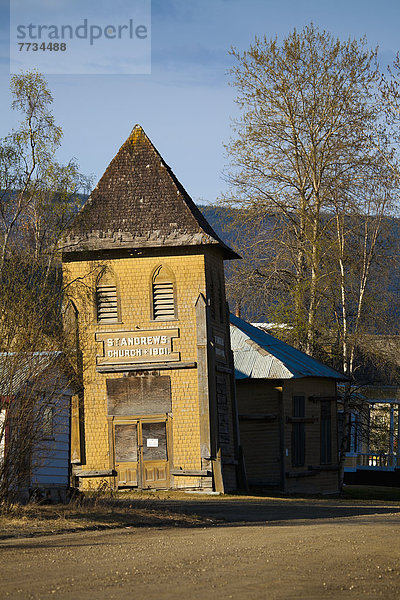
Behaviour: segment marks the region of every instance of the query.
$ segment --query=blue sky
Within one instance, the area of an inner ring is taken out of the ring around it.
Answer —
[[[232,63],[228,52],[231,45],[245,51],[257,35],[282,38],[294,28],[301,29],[310,22],[342,38],[367,36],[369,46],[379,45],[381,65],[390,63],[400,47],[400,4],[399,0],[255,0],[153,0],[151,30],[152,54],[151,75],[48,75],[47,79],[54,97],[54,114],[64,133],[63,144],[57,159],[64,162],[74,155],[85,174],[93,174],[96,182],[136,122],[140,124],[196,202],[212,202],[227,188],[222,176],[227,164],[223,147],[230,137],[230,118],[235,116],[234,89],[230,87],[227,71]],[[9,78],[9,2],[0,0],[0,137],[5,135],[17,124],[17,115],[10,109]],[[68,6],[75,4],[77,15],[95,14],[105,6],[113,5],[113,13],[118,10],[118,3],[89,0],[68,0]],[[61,12],[67,0],[51,0],[52,6],[56,2]],[[35,0],[45,9],[50,0]]]

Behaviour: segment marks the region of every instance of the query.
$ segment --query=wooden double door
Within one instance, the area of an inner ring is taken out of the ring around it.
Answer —
[[[169,488],[168,439],[168,424],[166,420],[147,419],[129,420],[115,420],[113,424],[114,458],[115,469],[117,473],[116,482],[118,487],[161,488]]]

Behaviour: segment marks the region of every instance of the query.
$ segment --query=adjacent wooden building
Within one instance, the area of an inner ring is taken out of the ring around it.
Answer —
[[[233,490],[237,485],[238,439],[232,358],[229,337],[229,319],[226,305],[223,260],[238,257],[218,237],[140,127],[135,126],[74,222],[64,242],[63,255],[64,276],[69,288],[78,331],[80,364],[84,393],[73,404],[72,460],[74,477],[83,489],[105,484],[117,488],[173,488]]]
[[[70,452],[70,415],[71,399],[77,389],[76,380],[62,352],[22,352],[20,353],[0,353],[0,477],[3,488],[17,493],[19,499],[27,501],[33,494],[36,499],[44,498],[63,502],[67,497],[70,486],[71,467]]]
[[[248,484],[252,486],[271,487],[285,492],[334,493],[338,491],[337,395],[335,384],[345,378],[341,374],[235,316],[231,315],[231,342],[234,360],[241,442]]]

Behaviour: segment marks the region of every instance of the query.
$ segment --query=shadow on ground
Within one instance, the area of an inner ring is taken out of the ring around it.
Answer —
[[[0,541],[15,538],[31,537],[78,532],[83,534],[90,531],[120,528],[132,533],[136,528],[203,528],[223,526],[253,526],[257,525],[272,526],[309,525],[331,521],[338,524],[342,521],[368,524],[373,516],[382,516],[387,523],[394,521],[397,526],[400,513],[400,501],[359,500],[339,498],[321,498],[266,497],[261,495],[213,496],[187,495],[183,493],[163,492],[145,493],[131,493],[91,498],[82,498],[82,502],[76,502],[64,507],[50,506],[28,508],[23,519],[19,520],[18,515],[11,524],[0,529]]]
[[[166,510],[176,514],[195,515],[199,517],[211,519],[213,524],[260,524],[264,523],[284,522],[288,524],[292,521],[310,521],[356,517],[360,517],[379,514],[386,515],[400,512],[400,503],[373,502],[363,503],[355,501],[324,499],[262,498],[258,499],[254,498],[243,500],[237,498],[233,499],[203,500],[197,500],[192,498],[175,500],[171,499],[161,500],[136,500],[132,503],[135,507],[149,505],[155,510]]]

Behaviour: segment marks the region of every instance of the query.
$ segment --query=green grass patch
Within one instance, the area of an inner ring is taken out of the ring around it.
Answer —
[[[344,498],[358,500],[370,500],[393,501],[400,501],[400,487],[385,487],[381,486],[355,485],[346,485],[343,490],[342,497]]]

